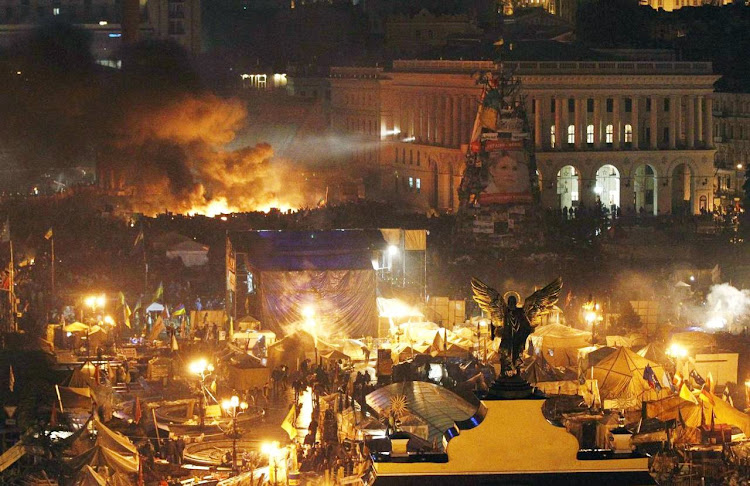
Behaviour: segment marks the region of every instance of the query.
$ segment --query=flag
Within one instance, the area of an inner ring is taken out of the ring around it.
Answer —
[[[160,299],[162,299],[164,291],[163,287],[163,283],[162,281],[159,285],[159,286],[155,292],[154,296],[152,300],[157,303]]]
[[[141,307],[142,306],[140,297],[136,304],[132,312],[134,313],[138,311]]]
[[[650,388],[660,392],[662,388],[652,368],[648,364],[644,371],[643,377],[648,383]]]
[[[715,381],[710,371],[707,375],[706,382],[706,386],[711,394],[713,394],[715,389]]]
[[[170,314],[167,306],[165,304],[161,313],[161,317],[164,319],[168,319],[170,318]]]
[[[680,406],[679,408],[678,406],[678,417],[680,425],[684,428],[686,428],[686,423],[682,415]]]
[[[680,389],[683,383],[683,378],[680,372],[678,371],[674,373],[673,380],[672,379],[673,389],[676,391]]]
[[[176,317],[177,316],[185,315],[186,313],[186,309],[184,305],[182,304],[181,304],[177,306],[172,315]]]
[[[144,237],[143,229],[141,228],[135,240],[134,239],[133,248],[135,249],[137,248],[143,243]]]
[[[124,307],[126,303],[124,294],[121,290],[119,293],[119,300],[120,306],[122,306]]]
[[[696,385],[700,387],[705,385],[705,381],[698,372],[694,369],[690,372],[689,376],[695,381]]]
[[[289,436],[290,440],[294,440],[297,436],[298,432],[296,428],[296,406],[293,404],[281,425],[281,427]]]
[[[722,394],[722,399],[729,404],[734,407],[733,400],[729,391],[729,387],[727,386],[726,385]]]
[[[495,109],[487,107],[482,107],[480,113],[480,122],[482,127],[492,130],[497,130],[498,128],[497,121],[498,117],[498,113]]]
[[[128,305],[126,304],[125,303],[124,312],[124,321],[125,325],[129,328],[131,328],[130,315],[131,317],[132,313]]]
[[[569,290],[566,297],[564,307],[566,308],[570,307],[572,300],[573,295],[571,291]]]
[[[136,396],[134,404],[133,419],[137,425],[140,421],[142,417],[142,409],[140,401],[140,397]]]
[[[50,227],[45,234],[44,237],[47,240],[51,239],[53,236],[53,231],[52,227]]]
[[[5,243],[10,242],[11,237],[10,234],[10,225],[9,218],[7,218],[5,223],[3,225],[2,230],[0,233],[0,242],[1,242]]]
[[[662,376],[661,383],[662,381],[665,385],[670,387],[672,392],[676,391],[673,384],[673,380],[670,379],[668,374],[665,370]]]
[[[679,393],[680,398],[695,404],[698,404],[698,401],[692,393],[683,382]]]
[[[173,351],[177,351],[179,350],[179,346],[176,337],[176,333],[172,332],[171,345],[171,350]]]
[[[703,388],[702,388],[700,393],[699,395],[700,399],[709,403],[713,406],[715,403],[714,397],[705,387]]]
[[[14,392],[15,382],[15,378],[12,366],[12,364],[9,369],[9,388],[10,392]]]

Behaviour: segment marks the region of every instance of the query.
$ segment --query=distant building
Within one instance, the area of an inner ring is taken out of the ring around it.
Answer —
[[[578,0],[513,0],[514,12],[517,13],[519,8],[538,8],[540,7],[549,13],[560,17],[572,24],[575,23]]]
[[[385,28],[385,44],[387,52],[392,56],[399,57],[416,56],[427,53],[434,49],[446,46],[451,36],[482,33],[466,14],[446,15],[434,15],[424,8],[418,14],[412,16],[399,14],[387,17]]]
[[[716,163],[717,171],[716,178],[714,182],[717,202],[724,206],[731,205],[744,199],[744,193],[742,186],[745,180],[745,173],[750,163],[750,94],[740,93],[716,93],[713,112],[714,120],[714,138],[717,148]]]
[[[99,64],[114,66],[119,66],[118,52],[122,42],[122,0],[6,0],[0,8],[0,47],[9,47],[29,34],[40,25],[51,21],[58,20],[75,25],[91,33],[93,38],[92,53]],[[175,41],[193,55],[201,51],[201,29],[200,0],[140,0],[140,15],[139,38],[169,39]]]
[[[649,214],[696,213],[713,208],[714,149],[713,138],[713,83],[717,80],[710,63],[615,61],[507,61],[504,67],[516,70],[522,82],[530,120],[533,125],[542,205],[547,208],[560,209],[584,205],[591,208],[599,198],[606,206],[617,206],[623,211]],[[488,61],[401,61],[394,61],[392,69],[340,67],[331,68],[331,104],[333,129],[360,137],[363,148],[352,161],[378,167],[381,178],[377,187],[368,187],[368,197],[391,199],[413,207],[454,212],[458,207],[457,190],[464,167],[464,157],[476,114],[480,91],[471,74],[496,67]]]
[[[705,5],[713,5],[722,6],[731,4],[735,0],[640,0],[640,5],[645,6],[649,6],[655,9],[661,9],[667,11],[673,11],[685,7],[699,7]]]

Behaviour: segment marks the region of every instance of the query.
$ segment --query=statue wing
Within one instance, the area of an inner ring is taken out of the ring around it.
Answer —
[[[559,276],[558,278],[543,288],[536,291],[526,298],[523,308],[527,318],[532,322],[535,316],[548,310],[557,302],[562,286],[562,280]]]
[[[472,278],[471,283],[474,295],[473,298],[482,310],[489,313],[492,321],[498,323],[503,321],[507,310],[507,305],[500,294],[494,289],[488,286],[478,279]]]

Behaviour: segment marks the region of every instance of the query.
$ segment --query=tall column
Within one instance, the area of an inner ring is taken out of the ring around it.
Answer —
[[[656,150],[658,147],[658,139],[659,141],[658,132],[658,105],[660,100],[661,99],[655,96],[650,97],[651,102],[650,121],[650,136],[649,145],[652,150]]]
[[[687,133],[686,131],[687,147],[690,149],[694,148],[695,144],[695,100],[693,96],[688,96],[687,99]]]
[[[669,96],[669,110],[670,108],[669,117],[669,149],[676,149],[677,132],[676,128],[677,110],[677,106],[679,103],[679,99],[676,95]]]
[[[470,113],[469,106],[470,108],[470,100],[469,96],[462,96],[460,101],[461,111],[461,144],[468,144],[470,140],[471,132],[474,120]]]
[[[451,96],[451,101],[453,104],[453,110],[452,108],[453,118],[452,122],[453,126],[453,132],[451,138],[451,147],[455,147],[458,148],[461,144],[461,111],[459,103],[459,97],[455,95]]]
[[[555,127],[555,150],[562,150],[565,140],[563,130],[562,116],[563,104],[562,99],[558,96],[554,96],[555,110],[555,115],[554,119]]]
[[[675,131],[674,138],[677,145],[682,146],[684,142],[683,141],[682,135],[684,128],[683,124],[682,103],[683,97],[679,95],[675,97],[675,105],[673,108],[675,111]]]
[[[540,96],[533,99],[534,107],[534,138],[535,146],[536,150],[542,150],[542,104]]]
[[[443,121],[444,125],[444,138],[443,145],[446,147],[453,147],[453,111],[452,96],[447,93],[444,97],[444,104],[445,104]]]
[[[444,145],[445,110],[445,97],[442,93],[435,96],[435,107],[434,111],[435,115],[435,135],[434,140],[437,145]]]
[[[612,116],[613,134],[613,148],[618,151],[621,147],[622,133],[623,129],[620,118],[620,106],[621,100],[620,96],[616,95],[613,98],[613,112]]]
[[[695,133],[697,142],[703,142],[704,138],[703,129],[703,96],[697,96],[695,105],[696,107],[696,111],[695,115],[696,125]]]
[[[602,106],[602,100],[599,96],[594,99],[594,111],[593,115],[594,135],[594,147],[598,149],[602,148],[604,144],[604,139],[602,136],[602,118],[601,114]]]
[[[575,98],[574,105],[575,144],[575,149],[581,149],[582,145],[582,141],[585,141],[585,129],[584,125],[582,121],[583,117],[582,108],[583,100],[579,98]]]
[[[633,96],[631,100],[631,105],[632,109],[631,114],[632,136],[632,147],[637,150],[639,149],[639,138],[641,126],[640,125],[640,117],[639,112],[640,96]]]
[[[704,142],[707,148],[711,148],[714,146],[713,141],[713,99],[709,97],[705,97],[705,106],[704,137]]]

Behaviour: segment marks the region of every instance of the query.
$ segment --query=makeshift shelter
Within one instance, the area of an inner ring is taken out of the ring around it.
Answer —
[[[301,362],[307,358],[313,358],[316,347],[315,338],[307,332],[299,329],[298,331],[285,337],[268,347],[268,366],[272,368],[279,364]],[[318,354],[331,348],[331,346],[318,339],[317,343]]]
[[[226,322],[227,322],[228,318],[225,310],[204,310],[200,311],[191,311],[190,316],[191,330],[200,329],[216,325],[218,329],[223,329]]]
[[[651,361],[661,364],[666,367],[672,367],[671,361],[669,357],[666,353],[663,347],[657,344],[651,343],[637,351],[638,355]]]
[[[236,321],[236,331],[245,331],[252,330],[259,331],[261,326],[260,321],[254,317],[250,315],[246,315]]]
[[[227,381],[232,388],[238,390],[247,390],[256,387],[262,388],[270,379],[270,368],[263,366],[253,366],[229,365],[227,368]]]
[[[676,420],[682,423],[687,427],[697,428],[703,425],[710,425],[713,415],[715,424],[725,424],[737,427],[743,431],[746,435],[750,435],[750,415],[739,410],[715,395],[707,391],[692,392],[694,400],[686,400],[679,395],[674,395],[658,400],[646,403],[646,410],[648,418],[656,418],[663,421]]]
[[[589,346],[591,339],[591,332],[579,330],[560,324],[551,324],[536,328],[534,332],[529,336],[529,340],[533,346],[536,353],[543,354],[546,360],[551,364],[555,366],[576,367],[578,363],[578,349],[584,347]]]
[[[185,267],[197,267],[202,266],[208,263],[209,259],[208,257],[209,247],[192,240],[187,240],[171,245],[166,252],[166,257],[171,260],[174,259],[180,259]]]
[[[405,412],[418,416],[429,428],[428,441],[441,443],[443,434],[458,421],[466,420],[473,416],[477,411],[479,404],[470,402],[443,387],[430,383],[418,381],[408,381],[392,384],[378,389],[366,395],[366,403],[375,410],[380,417],[387,417],[395,401],[403,401],[405,405]]]
[[[333,335],[350,336],[375,335],[377,331],[376,276],[372,261],[387,250],[387,244],[378,230],[334,230],[329,231],[257,231],[229,232],[227,239],[227,280],[230,284],[228,308],[240,313],[237,317],[244,315],[243,306],[231,304],[248,302],[250,314],[259,317],[264,326],[281,335],[294,324],[304,320],[303,308],[314,307],[316,323]]]
[[[597,380],[602,400],[605,408],[635,408],[640,407],[641,401],[652,400],[663,397],[671,391],[668,383],[661,383],[665,374],[664,369],[658,364],[642,357],[622,346],[587,372],[587,378],[593,375],[593,379]],[[648,365],[652,370],[659,386],[652,386],[643,376]]]
[[[582,348],[578,350],[579,369],[584,373],[593,366],[597,364],[617,350],[617,347],[599,346],[589,346],[591,347]]]
[[[64,326],[63,329],[66,332],[85,332],[89,330],[89,326],[83,323],[79,322],[74,322],[72,323]]]
[[[575,372],[568,372],[556,369],[548,363],[542,355],[537,355],[528,362],[522,370],[521,376],[541,391],[550,395],[575,395],[578,393],[579,385]]]
[[[324,362],[329,364],[341,360],[342,362],[346,362],[352,360],[349,356],[342,352],[334,349],[330,349],[322,352],[319,352],[319,356]]]
[[[75,481],[75,486],[107,486],[107,482],[106,478],[99,474],[89,465],[85,465],[81,470],[78,475]]]
[[[146,312],[150,313],[153,312],[159,312],[159,313],[164,311],[164,305],[161,304],[157,302],[153,302],[146,308]]]
[[[73,470],[79,470],[89,465],[94,468],[105,466],[115,474],[134,474],[138,472],[138,464],[139,458],[137,450],[133,443],[126,437],[108,428],[97,419],[93,419],[93,426],[96,431],[96,441],[93,447],[71,459],[68,463]]]

